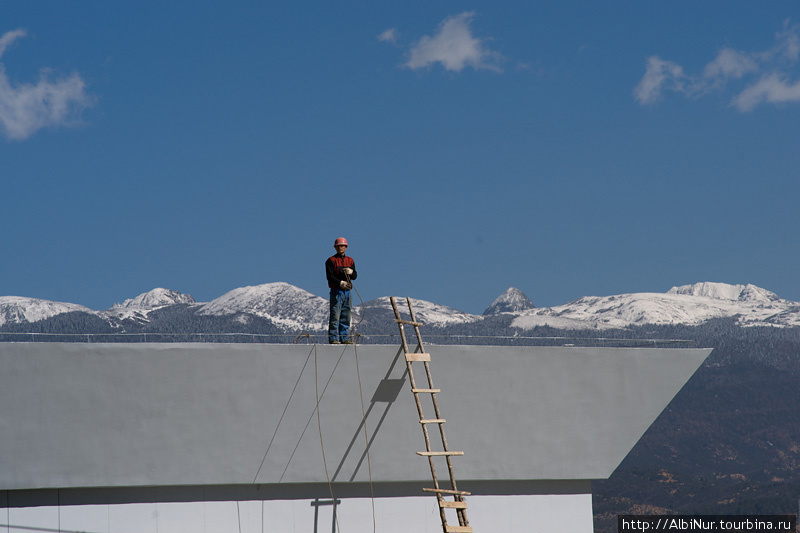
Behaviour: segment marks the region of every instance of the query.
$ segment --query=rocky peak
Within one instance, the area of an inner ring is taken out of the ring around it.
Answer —
[[[517,313],[532,309],[535,307],[529,298],[523,292],[516,288],[510,287],[491,304],[483,313],[484,316],[489,315],[495,315],[501,313]]]

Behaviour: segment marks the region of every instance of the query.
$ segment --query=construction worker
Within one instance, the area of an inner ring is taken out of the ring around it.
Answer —
[[[327,259],[325,264],[327,280],[330,290],[329,344],[349,344],[353,342],[348,338],[351,316],[351,306],[350,291],[352,287],[352,280],[356,279],[357,275],[353,258],[345,255],[348,244],[344,237],[340,237],[335,240],[334,246],[336,254]]]

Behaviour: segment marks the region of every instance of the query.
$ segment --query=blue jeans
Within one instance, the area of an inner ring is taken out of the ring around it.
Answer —
[[[351,314],[351,308],[350,291],[335,289],[330,289],[330,316],[328,332],[330,342],[337,341],[343,341],[347,339],[349,330]]]

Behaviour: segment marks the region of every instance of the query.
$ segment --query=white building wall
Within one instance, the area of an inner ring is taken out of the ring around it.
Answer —
[[[111,344],[1,343],[0,352],[0,531],[127,532],[236,532],[269,531],[313,533],[332,531],[332,505],[311,506],[329,498],[316,415],[317,389],[329,474],[341,503],[337,508],[342,532],[373,532],[369,480],[374,481],[376,532],[442,531],[434,497],[420,493],[431,482],[427,461],[413,452],[425,449],[404,362],[397,346],[358,346],[359,367],[354,346],[181,344]],[[591,479],[606,479],[711,351],[703,349],[429,346],[450,448],[466,454],[453,460],[460,489],[470,491],[468,515],[476,532],[592,532]],[[365,445],[360,390],[362,386],[370,444]]]
[[[378,498],[374,499],[375,521],[373,525],[373,507],[371,498],[344,498],[337,506],[338,529],[335,528],[332,499],[225,502],[150,503],[0,509],[0,533],[29,533],[33,531],[104,533],[258,533],[266,532],[331,533],[338,531],[345,533],[440,533],[442,529],[435,498],[431,496],[397,498]],[[591,494],[556,495],[473,496],[468,498],[470,524],[477,533],[589,533],[593,532]]]

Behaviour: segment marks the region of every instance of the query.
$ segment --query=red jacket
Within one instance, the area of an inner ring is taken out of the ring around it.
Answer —
[[[354,271],[349,277],[350,280],[356,280],[357,274],[353,258],[346,256],[340,256],[337,254],[327,259],[325,264],[327,277],[329,288],[340,289],[340,281],[347,281],[347,277],[343,271],[344,267],[350,268]]]

